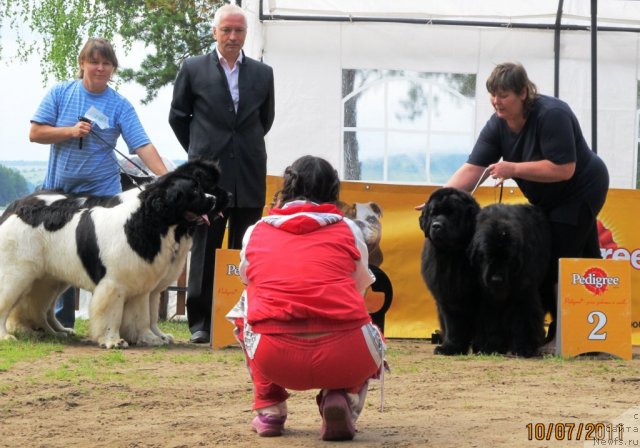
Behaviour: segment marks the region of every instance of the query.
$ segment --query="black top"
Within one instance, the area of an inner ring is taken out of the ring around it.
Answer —
[[[514,179],[530,203],[540,206],[546,211],[552,221],[575,224],[581,204],[587,204],[595,217],[604,204],[609,183],[608,171],[601,159],[588,146],[584,138],[576,116],[565,102],[553,97],[540,95],[534,102],[522,130],[518,133],[513,133],[505,121],[494,114],[484,127],[468,159],[468,163],[485,167],[499,161],[501,157],[508,162],[522,162],[548,160],[556,164],[576,163],[575,173],[570,180],[547,183]]]

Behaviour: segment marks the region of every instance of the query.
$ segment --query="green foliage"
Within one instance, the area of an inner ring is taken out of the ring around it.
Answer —
[[[0,14],[7,18],[10,27],[18,32],[19,51],[17,57],[23,61],[36,53],[41,59],[42,74],[45,84],[52,75],[56,80],[71,79],[78,70],[77,55],[88,37],[103,37],[113,41],[115,36],[120,36],[126,53],[135,42],[142,42],[149,52],[138,68],[119,68],[121,80],[135,82],[145,87],[146,95],[143,104],[153,100],[160,88],[172,82],[183,59],[187,57],[204,53],[210,49],[212,42],[212,20],[216,9],[223,4],[221,0],[0,0]],[[27,25],[28,29],[41,37],[30,41],[23,36],[22,25]]]
[[[0,207],[3,207],[18,198],[26,195],[30,193],[29,185],[26,179],[17,171],[0,164]]]

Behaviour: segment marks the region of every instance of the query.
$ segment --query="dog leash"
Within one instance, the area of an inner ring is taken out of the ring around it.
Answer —
[[[93,130],[93,127],[91,127],[90,132],[110,148],[116,152],[125,159],[142,172],[146,177],[151,177],[151,174],[120,151],[113,145],[108,142],[103,138],[99,134]],[[124,170],[118,161],[116,157],[112,154],[114,160],[118,166],[119,170],[139,189],[142,190],[142,189],[136,180]],[[77,119],[88,123],[93,124],[92,120],[81,116]],[[81,140],[79,148],[82,149],[82,140]]]
[[[486,175],[489,169],[489,167],[485,168],[485,169],[480,177],[474,187],[470,193],[471,195],[475,195],[474,194],[481,183],[486,179],[485,175]]]
[[[489,169],[489,167],[485,168],[485,169],[470,193],[473,196],[476,191],[482,182],[486,179],[485,175],[486,175]],[[501,203],[502,201],[504,185],[504,180],[502,181],[500,185],[500,189],[498,203]]]

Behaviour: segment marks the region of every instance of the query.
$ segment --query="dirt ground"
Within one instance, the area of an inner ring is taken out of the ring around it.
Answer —
[[[19,362],[0,374],[0,447],[197,447],[221,446],[245,447],[316,447],[334,445],[319,439],[320,417],[314,402],[315,391],[294,392],[289,404],[290,412],[285,434],[279,438],[259,438],[250,429],[251,384],[239,349],[211,350],[207,347],[180,342],[166,349],[131,348],[123,351],[106,351],[85,342],[66,342],[48,355],[29,362]],[[640,347],[634,347],[633,361],[591,358],[568,360],[553,358],[522,359],[499,357],[445,357],[433,355],[433,345],[424,340],[390,340],[387,356],[392,370],[384,378],[384,408],[381,412],[381,382],[372,382],[367,404],[359,422],[355,441],[340,444],[368,447],[494,447],[597,446],[605,443],[584,440],[591,427],[609,439],[597,422],[613,422],[627,411],[622,436],[627,446],[640,446]]]

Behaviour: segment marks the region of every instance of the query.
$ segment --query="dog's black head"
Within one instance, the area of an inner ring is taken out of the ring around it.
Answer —
[[[209,220],[208,215],[213,218],[229,205],[229,194],[217,186],[220,176],[220,169],[217,162],[207,159],[197,159],[186,162],[174,170],[160,177],[154,182],[146,186],[140,197],[143,201],[152,196],[153,209],[159,214],[165,216],[174,224],[186,223],[191,224],[200,224]]]
[[[476,217],[480,210],[480,206],[471,195],[461,190],[447,187],[434,191],[423,208],[419,221],[419,225],[426,237],[439,249],[461,250],[466,248],[472,237],[475,227]]]
[[[217,162],[209,159],[200,158],[198,159],[191,160],[179,166],[169,174],[176,176],[181,176],[190,178],[196,180],[201,186],[206,193],[214,194],[214,191],[217,187],[221,172]]]
[[[527,275],[522,272],[523,261],[522,256],[527,237],[523,233],[520,221],[521,217],[514,213],[517,206],[500,204],[495,204],[483,208],[477,216],[476,230],[469,249],[471,262],[478,272],[480,280],[484,287],[491,292],[492,297],[499,300],[510,290],[512,281],[518,282],[521,275]]]
[[[227,208],[230,202],[231,194],[218,187],[218,182],[221,174],[219,164],[215,161],[203,158],[198,158],[189,161],[177,167],[174,171],[170,173],[173,176],[181,176],[196,180],[204,191],[204,192],[215,196],[216,200],[216,204],[209,214],[214,217]]]
[[[141,193],[141,200],[151,207],[156,218],[166,225],[171,225],[184,223],[199,224],[207,221],[206,216],[216,205],[216,197],[205,192],[197,180],[186,177],[166,175],[157,180]]]

